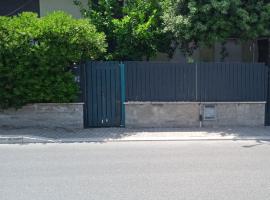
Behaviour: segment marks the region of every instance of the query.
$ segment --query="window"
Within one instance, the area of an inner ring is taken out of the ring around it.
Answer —
[[[19,13],[27,11],[30,12],[35,12],[38,14],[40,14],[39,7],[39,0],[0,0],[0,16],[11,16],[16,15]]]

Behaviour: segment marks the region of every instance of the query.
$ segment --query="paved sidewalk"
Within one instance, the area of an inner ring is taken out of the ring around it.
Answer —
[[[36,143],[63,143],[86,142],[97,142],[101,143],[105,142],[136,141],[177,141],[210,140],[245,140],[270,141],[270,127],[248,127],[226,128],[156,128],[138,129],[116,128],[107,128],[74,130],[59,128],[55,129],[41,128],[20,128],[2,127],[0,130],[0,144],[13,144]]]

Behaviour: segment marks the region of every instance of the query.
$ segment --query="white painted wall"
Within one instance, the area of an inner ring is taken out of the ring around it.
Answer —
[[[58,10],[64,11],[72,15],[77,18],[80,18],[81,16],[79,9],[73,4],[73,0],[40,0],[40,15],[43,16],[44,16],[51,12],[56,11],[60,11]],[[81,0],[85,5],[87,4],[87,0]]]

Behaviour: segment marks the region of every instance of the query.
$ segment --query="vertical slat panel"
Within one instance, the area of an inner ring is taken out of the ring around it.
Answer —
[[[210,87],[211,87],[209,83],[209,70],[211,66],[211,65],[212,64],[208,63],[204,65],[204,70],[203,68],[204,74],[204,85],[205,83],[204,88],[204,101],[207,101],[207,99],[211,99],[210,96],[210,91],[211,93]]]
[[[159,68],[157,64],[154,64],[150,65],[153,71],[152,72],[154,76],[153,83],[153,92],[154,90],[153,101],[154,99],[159,100],[158,94],[159,90],[158,86],[158,82],[159,76],[158,78],[159,72]]]
[[[264,77],[265,79],[265,85],[264,94],[264,98],[268,100],[268,103],[270,103],[270,98],[268,98],[268,93],[270,96],[270,83],[269,76],[270,78],[269,70],[269,66],[264,66],[264,73],[268,75]]]
[[[234,94],[233,78],[234,78],[233,73],[234,72],[233,69],[233,65],[229,63],[227,64],[228,70],[228,87],[229,91],[228,94],[231,98],[233,102],[234,101],[234,97],[233,92]]]
[[[189,66],[186,65],[185,68],[185,90],[186,96],[185,94],[186,101],[187,101],[190,95],[190,91],[189,76],[190,70]]]
[[[217,101],[218,97],[217,95],[218,91],[218,88],[216,84],[218,82],[219,80],[219,78],[217,74],[218,70],[218,66],[214,66],[216,65],[213,66],[211,71],[212,71],[211,75],[213,78],[213,82],[210,84],[213,84],[213,96],[213,101]],[[214,84],[212,83],[216,83],[215,84]]]
[[[231,91],[232,96],[232,100],[235,101],[236,101],[236,94],[237,92],[235,88],[236,88],[236,83],[235,78],[236,80],[235,76],[236,78],[236,69],[237,69],[235,65],[231,64],[230,63],[231,72],[231,76],[230,74],[232,83],[231,85],[232,87],[231,86],[232,93]]]
[[[96,68],[93,62],[91,69],[93,77],[93,81],[90,85],[89,89],[90,91],[88,92],[91,92],[91,88],[93,92],[92,91],[93,107],[93,113],[91,115],[93,118],[93,126],[98,126],[98,100],[97,96],[98,98],[97,87],[97,72]]]
[[[86,66],[86,70],[85,68],[86,74],[85,73],[86,78],[85,76],[86,79],[85,80],[87,84],[85,90],[87,90],[87,91],[86,92],[87,96],[86,100],[90,101],[90,102],[87,107],[88,108],[87,110],[88,112],[86,113],[87,117],[88,123],[92,124],[94,123],[93,118],[93,108],[94,106],[93,93],[89,91],[86,89],[90,88],[93,82],[93,78],[92,69],[91,63],[87,63]]]
[[[189,100],[190,101],[196,101],[196,82],[197,84],[196,75],[196,64],[194,65],[195,64],[189,66],[192,68],[192,73],[190,75],[191,78],[190,78],[192,85],[192,95]]]
[[[110,113],[111,109],[109,108],[111,108],[110,103],[110,68],[108,68],[107,70],[106,68],[105,75],[105,87],[106,103],[105,101],[106,107],[106,117],[105,121],[107,126],[110,126],[111,121],[110,117],[111,119],[111,111]]]
[[[201,97],[201,101],[204,102],[205,100],[205,87],[206,89],[205,80],[205,64],[200,63],[202,64],[199,65],[200,67],[199,66],[200,70],[200,74],[201,80],[200,78],[201,83],[200,81],[201,91],[200,89],[201,95],[200,95]]]
[[[131,79],[125,79],[125,88],[126,98],[127,96],[126,101],[129,101],[128,97],[132,94],[129,93],[132,91],[127,88],[132,88],[132,83]],[[129,73],[129,67],[127,63],[125,66],[125,77],[130,77],[129,75],[130,71]]]
[[[236,64],[236,75],[235,79],[236,89],[237,93],[236,91],[236,98],[238,102],[241,98],[241,77],[239,77],[241,74],[241,66],[238,62],[238,64]]]
[[[266,78],[268,78],[264,75],[267,74],[267,71],[265,66],[262,66],[260,67],[261,71],[260,71],[262,79],[262,83],[260,84],[262,84],[262,88],[265,88],[260,92],[262,92],[261,94],[261,98],[263,98],[267,99],[266,94],[267,89],[267,85],[266,82],[267,84]]]
[[[102,69],[98,68],[96,68],[98,76],[97,74],[97,97],[98,113],[97,111],[98,119],[98,126],[102,126],[102,114],[103,116],[102,101],[103,97],[102,96]],[[98,67],[100,67],[99,65]]]
[[[196,93],[197,91],[196,97],[197,95],[196,101],[202,101],[201,92],[201,75],[200,64],[198,63],[196,67],[197,67],[196,72],[197,70],[197,75],[196,79],[197,77],[197,81],[196,85],[197,83],[197,87],[196,91],[197,89]]]
[[[136,94],[137,90],[136,75],[136,71],[137,69],[135,65],[130,62],[128,64],[130,68],[131,73],[129,74],[132,80],[132,93],[131,91],[132,96],[130,97],[133,101],[135,100],[136,102],[136,97],[137,99]],[[129,78],[128,76],[127,78]]]
[[[151,100],[152,92],[151,76],[151,71],[149,67],[147,67],[147,72],[146,70],[147,76],[147,80],[148,78],[147,85],[148,90],[147,95],[147,101],[150,101]]]
[[[220,80],[218,81],[220,86],[219,90],[220,89],[221,90],[220,95],[220,97],[219,97],[221,101],[226,101],[223,99],[227,98],[225,97],[226,89],[226,85],[225,81],[226,77],[226,70],[224,65],[226,64],[224,63],[219,63],[220,71]]]
[[[102,91],[102,118],[104,126],[108,125],[107,124],[106,122],[107,114],[107,109],[106,98],[107,100],[106,95],[106,74],[107,68],[103,69],[102,70],[102,87],[101,85]]]
[[[146,62],[128,62],[128,71],[126,79],[131,81],[127,81],[127,101],[196,101],[196,89],[197,91],[197,101],[261,101],[265,100],[265,92],[266,88],[262,85],[265,84],[265,73],[262,69],[265,67],[261,64],[227,63],[201,63],[197,64],[197,81],[196,78],[196,64],[170,63]]]
[[[169,90],[168,86],[169,80],[166,79],[166,70],[161,63],[159,66],[160,73],[159,74],[159,80],[158,78],[159,84],[159,88],[163,88],[160,90],[159,91],[159,96],[161,101],[167,101],[168,95],[168,88]],[[163,94],[165,95],[162,95]]]
[[[219,96],[220,101],[225,101],[223,100],[224,88],[224,80],[223,82],[224,76],[223,63],[218,63],[217,68],[218,66],[218,72],[217,76],[218,78],[216,84],[217,82],[217,87],[218,87],[220,91],[219,94],[218,92]]]
[[[257,68],[256,72],[258,75],[258,80],[260,80],[259,85],[258,83],[258,88],[260,88],[260,90],[258,90],[258,94],[259,96],[263,96],[263,92],[262,87],[263,89],[263,84],[261,82],[263,78],[262,71],[261,72],[261,67],[260,66],[256,66]]]
[[[162,70],[162,67],[159,63],[157,66],[157,80],[156,78],[157,84],[156,89],[157,93],[157,97],[159,101],[164,101],[164,95],[161,94],[164,94],[164,89],[165,83],[163,84],[161,84],[163,81],[164,74]]]
[[[115,80],[116,84],[116,89],[115,87],[116,92],[114,93],[116,93],[116,97],[115,99],[116,103],[114,104],[116,112],[116,115],[115,126],[120,126],[121,116],[121,95],[120,90],[121,92],[120,79],[120,72],[119,63],[118,65],[114,67],[116,72]]]
[[[115,83],[116,72],[115,68],[111,68],[111,93],[112,91],[111,95],[112,93],[111,100],[111,106],[112,118],[112,122],[113,124],[116,119],[115,117],[116,115],[115,105],[116,103],[116,81]]]
[[[255,94],[253,90],[252,91],[253,87],[253,78],[252,74],[257,73],[253,70],[257,67],[256,66],[255,64],[254,66],[250,64],[246,64],[244,65],[245,71],[245,76],[244,74],[245,84],[245,95],[246,97],[244,98],[251,100],[249,101],[253,101],[254,99],[254,94]],[[258,70],[260,70],[259,68]]]
[[[184,100],[181,95],[182,95],[182,91],[181,90],[182,84],[180,84],[181,76],[180,69],[175,63],[175,81],[176,87],[175,85],[176,89],[175,88],[176,95],[175,93],[176,98],[175,98],[176,100],[181,99],[183,99],[184,102]]]
[[[267,101],[266,108],[265,123],[265,125],[270,126],[270,68],[269,65],[266,69],[266,74],[268,74],[266,83],[267,87],[266,94]]]
[[[126,97],[128,101],[133,100],[134,100],[135,82],[134,84],[134,66],[133,68],[129,62],[128,61],[125,65],[128,70],[128,73],[126,77],[126,80],[129,80],[130,85],[127,85],[127,93],[126,91],[127,96],[128,97]]]
[[[206,100],[206,92],[207,88],[206,81],[207,81],[206,76],[207,70],[206,72],[207,66],[207,64],[203,64],[202,66],[201,64],[201,69],[202,77],[201,82],[202,80],[202,90],[203,92],[202,97],[203,97],[202,101],[205,102]]]
[[[180,76],[180,80],[179,85],[181,85],[181,96],[184,100],[185,101],[187,100],[185,92],[186,91],[186,87],[185,76],[186,67],[184,64],[183,66],[179,66],[180,74],[181,74]]]
[[[184,102],[185,100],[185,99],[183,95],[183,90],[184,84],[182,84],[183,76],[183,72],[182,74],[183,68],[183,66],[180,67],[178,64],[176,67],[176,85],[177,83],[176,88],[177,88],[176,91],[177,92],[176,97],[177,97],[176,100],[183,99]]]
[[[241,75],[239,76],[241,79],[241,98],[242,96],[245,100],[247,98],[246,95],[246,91],[245,78],[246,80],[245,75],[245,67],[243,63],[239,64],[241,65]]]
[[[223,87],[224,85],[223,96],[222,101],[227,101],[229,96],[230,91],[229,82],[229,68],[227,67],[228,65],[229,64],[225,63],[223,64],[224,76],[223,82],[224,80]]]
[[[256,77],[255,72],[255,71],[253,66],[251,66],[252,71],[250,73],[251,77],[250,78],[251,82],[250,80],[251,84],[250,82],[251,88],[251,90],[254,91],[256,90],[256,85],[252,83],[256,82],[255,81],[255,75]],[[256,95],[253,94],[252,97],[252,101],[256,100]]]
[[[241,77],[240,75],[241,79],[241,87],[242,85],[241,90],[242,94],[241,92],[241,97],[244,97],[242,98],[247,99],[246,90],[247,90],[246,87],[246,71],[245,66],[242,62],[241,65]]]
[[[187,101],[190,101],[194,96],[193,97],[193,93],[195,86],[196,85],[194,85],[196,81],[193,79],[193,78],[195,74],[194,69],[193,71],[194,65],[188,65],[189,72],[188,77],[189,82],[188,80],[189,90],[189,95]]]
[[[260,81],[261,79],[260,87],[263,88],[263,89],[260,90],[259,96],[262,97],[264,96],[264,88],[265,88],[264,85],[264,78],[263,71],[264,71],[262,67],[261,66],[257,66],[258,72],[260,75]]]
[[[147,100],[146,99],[146,91],[147,93],[146,88],[146,71],[144,67],[142,66],[140,66],[140,70],[141,82],[141,90],[140,90],[141,92],[141,96],[143,101]]]

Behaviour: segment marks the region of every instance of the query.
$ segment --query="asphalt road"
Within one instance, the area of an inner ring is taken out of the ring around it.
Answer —
[[[7,145],[0,145],[0,200],[116,200],[143,200],[147,199],[156,200],[230,200],[270,200],[270,142],[232,141],[225,141],[221,142],[213,141],[194,142],[134,142],[75,144],[55,144]]]

